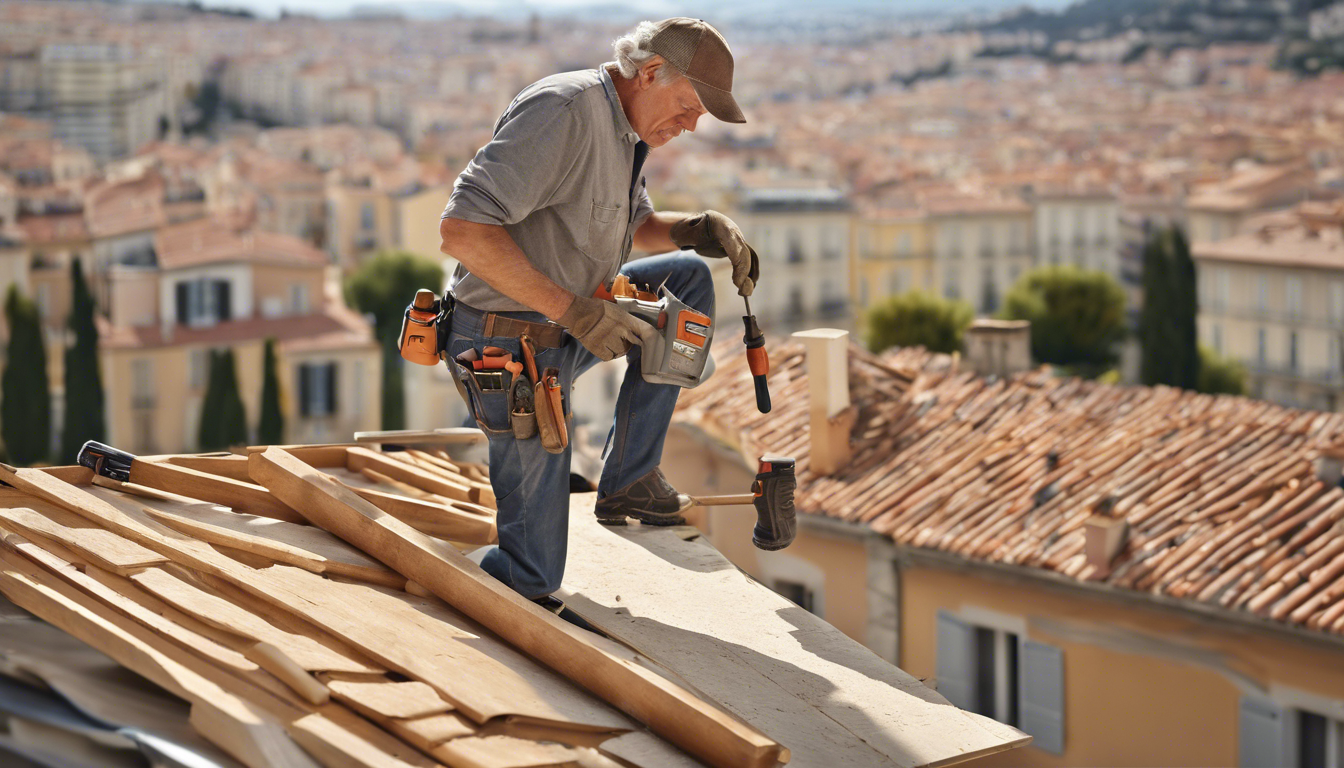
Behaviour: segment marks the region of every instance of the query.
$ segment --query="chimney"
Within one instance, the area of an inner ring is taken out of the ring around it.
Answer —
[[[1314,461],[1314,470],[1318,479],[1330,486],[1344,486],[1344,445],[1330,445],[1322,448]]]
[[[851,456],[850,433],[857,415],[850,403],[848,361],[849,331],[822,328],[794,333],[793,338],[803,343],[806,350],[806,366],[809,383],[810,437],[810,465],[812,472],[823,476],[832,475],[847,464]]]
[[[1030,351],[1030,322],[1025,320],[1006,320],[976,319],[964,334],[964,359],[978,375],[1005,378],[1018,373],[1030,370],[1032,366]]]
[[[1128,524],[1126,520],[1114,515],[1115,496],[1108,496],[1101,501],[1094,510],[1092,515],[1084,521],[1085,545],[1084,552],[1087,563],[1095,568],[1092,578],[1101,579],[1109,575],[1113,560],[1123,547],[1127,538]]]

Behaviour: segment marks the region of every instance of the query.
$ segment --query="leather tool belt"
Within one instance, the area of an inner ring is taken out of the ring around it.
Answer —
[[[540,323],[520,320],[495,313],[486,312],[483,319],[483,336],[512,337],[517,338],[527,334],[535,346],[551,349],[562,347],[565,327],[551,323]]]

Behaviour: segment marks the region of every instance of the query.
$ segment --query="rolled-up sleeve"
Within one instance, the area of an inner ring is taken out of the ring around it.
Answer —
[[[646,189],[641,184],[635,209],[635,214],[633,222],[633,229],[637,231],[643,224],[655,211]]]
[[[501,120],[491,141],[480,149],[457,180],[441,218],[456,218],[476,223],[500,225],[515,224],[545,205],[567,176],[576,156],[573,147],[578,134],[577,123],[570,100],[543,92],[518,100]]]

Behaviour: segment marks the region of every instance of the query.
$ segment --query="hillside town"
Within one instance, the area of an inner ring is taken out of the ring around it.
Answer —
[[[650,154],[642,170],[655,211],[724,211],[760,257],[750,307],[773,350],[776,413],[757,414],[738,336],[741,303],[726,259],[714,260],[718,374],[681,398],[663,461],[669,480],[689,493],[741,493],[763,455],[798,456],[799,545],[785,553],[753,551],[749,519],[718,506],[686,519],[743,572],[936,689],[956,706],[1033,736],[1033,746],[981,758],[983,765],[1192,764],[1344,765],[1344,678],[1314,672],[1338,662],[1344,620],[1344,148],[1343,2],[1171,0],[1171,9],[1097,21],[1101,0],[1085,0],[1056,16],[1028,10],[936,20],[895,17],[812,30],[778,24],[720,23],[737,62],[732,91],[748,121],[710,121]],[[7,464],[73,464],[90,365],[98,374],[98,440],[137,455],[192,454],[257,446],[346,444],[358,433],[476,426],[448,367],[408,366],[396,350],[408,295],[370,299],[408,273],[440,295],[457,266],[438,229],[456,181],[524,87],[551,74],[600,67],[632,24],[544,15],[410,19],[393,12],[330,18],[286,12],[276,19],[176,2],[0,1],[0,371],[36,370],[38,399],[0,417],[36,426],[3,430]],[[1115,296],[1101,354],[1054,360],[1047,312],[1023,299],[1035,279],[1039,298],[1057,283],[1097,288],[1066,307]],[[573,389],[573,473],[595,489],[625,363],[603,361]],[[883,343],[882,315],[905,299],[961,318],[948,345]],[[1215,387],[1161,375],[1156,348],[1170,339],[1232,379]],[[1154,332],[1180,291],[1188,291],[1188,340]],[[1190,684],[1159,707],[1129,682],[1170,675]],[[448,465],[486,490],[490,479],[447,453],[418,458],[419,471]],[[434,500],[383,467],[362,475],[422,501]],[[1138,747],[1117,731],[1170,735]],[[1177,730],[1212,732],[1203,745],[1180,742]],[[1154,275],[1165,254],[1177,254],[1174,271]]]

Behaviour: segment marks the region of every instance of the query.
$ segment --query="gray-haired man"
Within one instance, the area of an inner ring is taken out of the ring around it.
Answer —
[[[746,122],[731,93],[733,60],[723,36],[702,20],[678,18],[644,23],[614,43],[616,60],[598,69],[552,75],[522,90],[498,121],[492,141],[480,150],[458,179],[441,221],[442,251],[461,262],[452,284],[458,303],[448,350],[451,356],[498,346],[521,360],[520,336],[526,334],[537,346],[536,366],[557,368],[566,403],[573,379],[599,361],[630,354],[598,490],[597,515],[606,524],[623,524],[627,516],[653,524],[678,523],[690,500],[670,487],[657,467],[679,388],[648,383],[640,377],[637,345],[654,329],[593,294],[622,272],[638,284],[666,285],[679,298],[703,313],[713,315],[713,293],[707,266],[692,255],[669,254],[625,263],[633,246],[653,253],[689,247],[706,256],[730,258],[739,294],[750,295],[757,277],[757,259],[734,222],[714,210],[695,214],[654,212],[640,173],[647,152],[690,130],[706,112],[727,122]],[[481,566],[522,594],[536,600],[550,595],[562,582],[566,548],[570,453],[546,453],[537,438],[514,439],[505,393],[482,390],[465,374],[470,409],[490,440],[491,479],[498,506],[499,547],[486,555]]]

